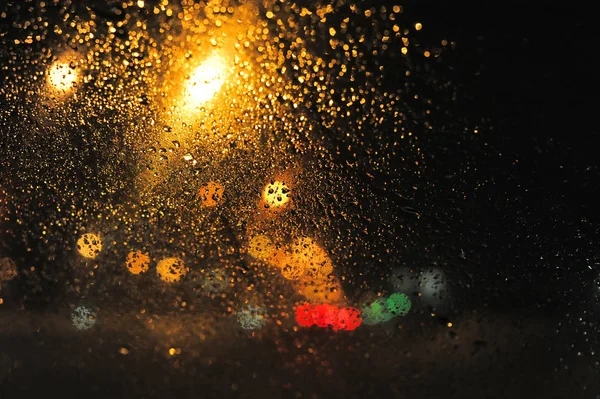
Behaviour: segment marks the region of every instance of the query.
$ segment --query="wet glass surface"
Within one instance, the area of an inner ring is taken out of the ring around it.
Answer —
[[[48,1],[8,1],[0,9],[0,397],[232,397],[363,398],[367,397],[460,398],[469,397],[600,398],[597,352],[600,288],[598,163],[595,148],[593,38],[583,7],[502,5],[495,8],[425,2],[224,0]]]

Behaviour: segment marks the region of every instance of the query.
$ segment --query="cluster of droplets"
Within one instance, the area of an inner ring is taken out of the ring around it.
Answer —
[[[360,170],[372,179],[399,157],[408,164],[420,165],[422,156],[414,120],[425,120],[422,130],[429,130],[428,117],[439,110],[430,96],[415,96],[416,79],[409,62],[401,74],[384,66],[395,48],[410,62],[421,62],[419,57],[436,58],[443,49],[415,46],[413,36],[423,25],[401,26],[402,6],[364,8],[344,1],[326,5],[267,0],[261,7],[254,2],[209,1],[205,6],[186,0],[174,4],[164,0],[151,2],[129,0],[113,6],[72,4],[73,10],[43,1],[41,7],[58,11],[62,24],[50,24],[44,9],[35,23],[19,26],[6,50],[21,55],[27,45],[51,41],[40,58],[14,68],[0,91],[13,104],[27,104],[16,110],[26,117],[6,127],[11,140],[0,153],[14,160],[18,174],[35,171],[23,179],[21,202],[51,206],[53,215],[40,222],[40,239],[46,243],[53,231],[62,231],[75,219],[79,227],[97,215],[130,230],[134,220],[146,228],[122,236],[168,242],[170,254],[161,258],[154,251],[128,250],[124,268],[133,275],[143,275],[156,261],[156,273],[163,282],[175,283],[189,278],[201,290],[219,294],[248,271],[236,271],[234,278],[220,270],[193,270],[181,253],[200,253],[199,248],[217,242],[217,256],[230,256],[241,241],[248,241],[248,252],[253,259],[274,268],[303,298],[317,304],[339,304],[345,300],[340,277],[345,270],[336,270],[326,246],[307,236],[307,226],[315,225],[320,236],[335,235],[331,241],[349,260],[357,253],[370,253],[368,235],[396,237],[393,223],[361,204],[385,206],[398,192],[384,190],[385,196],[376,195],[370,185],[359,184],[351,175]],[[75,244],[85,261],[102,261],[103,248],[118,241],[85,232]],[[276,172],[308,155],[313,155],[308,189],[301,192],[295,180]],[[365,324],[402,313],[401,306],[387,303],[374,303],[363,309]],[[260,307],[238,311],[240,325],[259,329],[265,318]],[[238,243],[214,238],[217,226],[233,226]],[[16,265],[0,262],[0,284],[16,276]],[[131,209],[111,202],[123,192],[133,193],[126,200]],[[373,218],[382,221],[379,232],[364,226]],[[386,90],[387,82],[400,79],[402,90]],[[28,135],[11,133],[31,130],[25,121],[35,119],[37,127]],[[34,205],[20,217],[36,217]],[[241,156],[243,165],[226,163],[235,156]],[[314,324],[334,325],[319,315]],[[281,238],[278,232],[288,229],[294,237]],[[386,316],[373,316],[376,308],[386,309]],[[47,189],[59,201],[42,197]],[[194,205],[199,204],[206,212],[198,212]],[[171,225],[161,232],[157,226]]]
[[[336,303],[341,302],[343,295],[339,279],[333,273],[333,263],[325,250],[310,237],[301,237],[295,240],[288,246],[282,248],[275,244],[271,238],[265,235],[259,234],[249,240],[248,251],[251,256],[277,269],[286,280],[292,281],[296,290],[312,302],[327,302]]]

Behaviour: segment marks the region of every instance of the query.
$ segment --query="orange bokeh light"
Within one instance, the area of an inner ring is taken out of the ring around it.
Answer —
[[[157,273],[162,281],[169,282],[169,283],[178,281],[187,273],[187,269],[181,259],[174,257],[162,259],[157,265]]]
[[[204,207],[214,207],[221,201],[223,197],[224,189],[223,185],[217,182],[212,182],[212,181],[203,185],[200,189],[198,194]]]
[[[139,251],[133,251],[128,254],[126,261],[126,266],[130,273],[137,275],[147,271],[149,267],[150,261],[150,257],[146,254]]]

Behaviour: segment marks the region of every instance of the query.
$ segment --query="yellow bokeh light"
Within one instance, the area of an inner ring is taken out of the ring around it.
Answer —
[[[199,191],[199,195],[201,199],[202,205],[206,207],[215,207],[219,203],[222,198],[224,191],[223,185],[217,182],[208,182],[201,187]]]
[[[197,67],[190,75],[188,82],[186,84],[185,95],[186,105],[193,107],[198,107],[212,99],[222,86],[225,80],[225,75],[226,67],[224,59],[217,54],[214,54]]]
[[[281,208],[285,206],[290,200],[290,189],[284,182],[280,181],[274,181],[266,185],[263,191],[262,198],[265,204],[265,207],[272,208]]]
[[[174,282],[178,281],[186,274],[187,270],[182,260],[181,259],[174,257],[162,259],[157,265],[157,273],[161,279],[166,282]]]
[[[343,302],[344,296],[340,280],[332,275],[324,279],[314,280],[310,281],[302,280],[294,282],[296,288],[299,293],[305,296],[307,300],[314,304],[319,303],[339,304]]]
[[[254,258],[268,263],[271,259],[275,250],[275,247],[272,241],[268,236],[264,235],[257,235],[250,240],[248,247],[248,253]]]
[[[133,274],[139,274],[147,271],[149,267],[150,259],[148,255],[139,251],[135,251],[129,253],[126,260],[126,266],[129,271]]]
[[[292,252],[297,261],[303,263],[306,273],[306,277],[310,279],[325,279],[333,270],[333,264],[325,250],[321,247],[310,237],[302,237],[295,241],[292,246]]]
[[[95,259],[102,250],[102,241],[99,235],[91,233],[86,233],[81,236],[77,242],[77,250],[84,258]]]
[[[51,65],[48,71],[47,81],[51,88],[61,93],[66,94],[74,88],[77,82],[78,78],[77,70],[69,65],[69,63],[57,61]]]
[[[281,273],[285,279],[290,280],[299,280],[303,275],[305,271],[304,264],[298,261],[298,259],[293,256],[288,256],[280,263]]]

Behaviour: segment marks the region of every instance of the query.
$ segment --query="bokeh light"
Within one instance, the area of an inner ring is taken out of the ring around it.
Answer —
[[[223,185],[217,182],[211,182],[213,181],[203,184],[199,191],[199,195],[203,206],[206,207],[215,207],[222,199],[224,193],[224,189]]]
[[[86,233],[79,238],[77,242],[77,249],[80,254],[84,257],[90,259],[94,259],[99,255],[102,250],[103,246],[101,238],[98,234],[90,233]]]
[[[146,272],[149,269],[150,259],[149,255],[140,251],[131,251],[127,256],[126,262],[126,266],[129,272],[136,275]]]
[[[329,304],[319,304],[314,307],[313,311],[313,315],[316,325],[321,328],[332,327],[337,324],[338,314],[339,310],[336,306]]]
[[[340,280],[336,275],[330,275],[326,278],[322,279],[302,279],[299,281],[295,281],[294,284],[298,292],[302,295],[309,301],[313,303],[325,303],[338,304],[342,303],[344,296]]]
[[[315,320],[313,316],[313,309],[311,303],[305,303],[305,304],[298,306],[295,311],[295,317],[298,324],[304,327],[310,327],[315,324]]]
[[[281,181],[273,181],[268,184],[265,187],[262,194],[262,198],[264,205],[264,207],[272,210],[276,210],[285,207],[289,202],[291,198],[291,191],[287,184]]]
[[[188,107],[196,108],[211,100],[220,89],[225,81],[226,75],[226,64],[224,59],[218,54],[213,54],[199,65],[190,75],[189,79],[186,84],[185,100]]]
[[[292,246],[292,251],[293,255],[297,261],[303,264],[306,273],[306,277],[312,279],[325,279],[333,270],[333,266],[332,262],[324,249],[317,244],[311,237],[302,237],[295,241]]]
[[[386,300],[383,298],[379,298],[370,304],[365,306],[361,309],[361,313],[363,318],[363,323],[366,325],[372,325],[386,322],[394,318],[394,314],[391,313],[388,309]]]
[[[156,270],[161,280],[165,281],[170,283],[179,281],[182,277],[186,274],[187,270],[182,260],[178,258],[174,257],[170,257],[162,259],[158,262]]]
[[[351,307],[347,307],[339,310],[336,324],[333,326],[335,330],[343,330],[350,331],[354,330],[359,327],[362,323],[362,319],[361,315],[360,310]]]
[[[287,255],[289,256],[285,257],[280,265],[281,274],[288,280],[299,280],[303,276],[304,272],[304,264],[298,260],[295,256],[291,255]]]
[[[387,298],[386,302],[388,311],[396,316],[405,316],[409,312],[411,307],[411,303],[410,299],[406,294],[400,293],[394,293]]]
[[[210,293],[221,293],[225,291],[229,286],[229,280],[226,274],[223,270],[219,269],[207,271],[201,281],[201,286],[204,291]]]
[[[391,290],[395,291],[404,292],[414,292],[418,291],[418,278],[419,276],[417,272],[408,267],[395,267],[392,271],[388,278],[390,285]]]
[[[62,94],[67,94],[75,88],[78,78],[78,73],[76,68],[65,62],[57,61],[52,64],[48,70],[47,77],[47,82],[53,90]]]
[[[250,305],[245,308],[237,313],[237,319],[239,324],[243,329],[250,330],[257,330],[261,328],[266,324],[267,320],[267,312],[263,307],[259,306],[254,306]]]
[[[422,273],[418,281],[419,289],[421,296],[421,302],[431,307],[436,308],[442,306],[446,306],[448,303],[448,293],[446,276],[443,270],[439,268],[432,268],[423,272]]]
[[[96,323],[96,313],[91,309],[87,307],[83,306],[77,306],[72,312],[71,317],[72,323],[75,329],[80,330],[87,330],[93,327]]]
[[[318,304],[313,307],[310,303],[306,303],[297,307],[295,311],[295,318],[297,323],[303,327],[309,327],[316,325],[321,328],[331,328],[335,331],[343,330],[348,331],[354,330],[360,326],[362,322],[360,311],[358,309],[350,307],[339,308],[331,304]]]
[[[0,258],[0,288],[3,282],[4,283],[9,281],[16,277],[18,273],[16,263],[11,259],[6,257],[4,258]]]
[[[251,238],[248,244],[248,253],[254,258],[268,263],[272,261],[275,249],[273,242],[267,235],[260,234]]]

